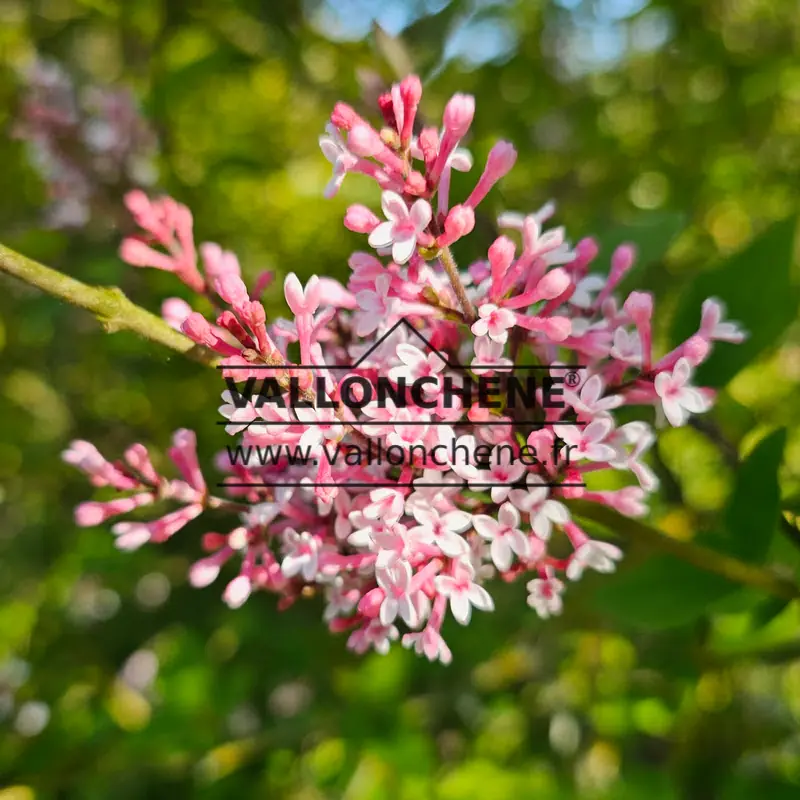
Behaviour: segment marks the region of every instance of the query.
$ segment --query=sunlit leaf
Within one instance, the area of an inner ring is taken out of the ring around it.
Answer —
[[[728,319],[741,323],[748,332],[748,339],[740,345],[717,343],[708,361],[697,369],[697,383],[713,387],[722,387],[745,366],[774,344],[796,317],[800,300],[800,290],[792,281],[793,248],[797,218],[791,217],[772,226],[742,251],[732,256],[715,268],[700,274],[682,292],[671,330],[673,344],[678,344],[698,331],[702,302],[709,297],[717,297],[725,303]]]

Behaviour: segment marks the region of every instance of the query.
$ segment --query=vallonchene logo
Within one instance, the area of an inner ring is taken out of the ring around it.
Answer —
[[[564,387],[578,387],[582,365],[462,364],[454,363],[403,317],[352,364],[336,365],[301,364],[221,366],[220,370],[240,369],[265,373],[261,380],[249,375],[244,382],[225,376],[230,403],[238,412],[253,408],[253,418],[236,420],[242,430],[260,426],[285,429],[294,423],[306,427],[374,428],[391,422],[355,418],[366,408],[395,412],[465,411],[459,418],[434,419],[431,413],[420,419],[397,419],[397,426],[444,427],[515,426],[524,415],[524,425],[534,430],[553,425],[583,425],[578,421],[548,422],[531,418],[537,413],[566,407],[563,398]],[[322,440],[317,447],[284,444],[275,444],[227,447],[230,466],[270,468],[316,465],[323,456],[331,467],[387,464],[394,469],[411,463],[443,472],[458,459],[472,461],[477,469],[488,468],[492,458],[533,466],[544,461],[569,464],[570,446],[556,436],[544,459],[531,444],[479,444],[472,450],[455,438],[429,446],[385,444],[382,437],[362,436],[363,441],[344,443],[340,440]],[[409,381],[406,375],[368,375],[370,356],[381,348],[403,327],[424,346],[428,354],[428,368]],[[412,483],[398,484],[396,480],[345,485],[369,487],[453,487],[457,483],[416,478]],[[227,487],[275,487],[294,488],[310,486],[306,483],[261,483],[221,483]],[[340,381],[334,398],[330,397],[330,379],[326,372],[353,372]],[[472,489],[524,485],[520,480],[507,484],[469,480]],[[259,411],[268,405],[281,410],[280,419],[262,419]],[[462,418],[471,407],[489,412],[480,422]],[[490,413],[500,411],[513,415],[511,419]],[[558,486],[585,486],[560,482]],[[219,425],[230,425],[229,420],[221,420]],[[550,374],[557,369],[564,374]]]

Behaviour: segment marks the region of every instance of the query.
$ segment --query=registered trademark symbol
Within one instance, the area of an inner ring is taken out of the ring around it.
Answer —
[[[577,387],[580,382],[580,377],[577,371],[572,370],[567,373],[565,377],[565,382],[568,387],[573,388]]]

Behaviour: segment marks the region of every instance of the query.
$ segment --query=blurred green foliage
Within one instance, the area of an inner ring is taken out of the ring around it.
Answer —
[[[797,797],[800,790],[800,608],[663,561],[631,548],[621,576],[589,578],[570,590],[564,618],[543,624],[526,608],[521,586],[498,587],[497,613],[445,634],[455,654],[452,667],[431,666],[402,650],[358,660],[323,629],[318,599],[278,614],[270,597],[256,596],[235,613],[220,603],[217,588],[190,590],[185,576],[203,526],[190,527],[166,546],[120,555],[105,529],[76,529],[70,509],[88,494],[84,481],[58,460],[70,438],[89,438],[110,456],[136,440],[161,449],[178,426],[198,429],[207,464],[224,439],[214,422],[219,387],[213,374],[125,334],[104,336],[92,318],[4,279],[0,299],[0,586],[0,800],[55,798],[227,797],[470,800],[476,798],[744,799]],[[85,281],[120,285],[133,300],[153,309],[180,290],[167,275],[122,266],[114,251],[127,224],[119,206],[78,232],[48,231],[41,222],[46,191],[23,143],[11,137],[22,89],[18,67],[35,53],[57,58],[79,82],[130,85],[139,98],[160,140],[160,188],[193,208],[198,236],[237,251],[245,270],[346,275],[346,257],[363,243],[340,226],[348,202],[376,203],[372,186],[351,177],[333,202],[320,197],[330,172],[315,143],[333,103],[342,98],[363,109],[398,72],[415,68],[427,82],[422,115],[433,122],[454,90],[474,93],[478,111],[469,144],[480,164],[495,138],[511,138],[521,152],[517,168],[490,198],[478,224],[484,244],[491,242],[494,210],[533,210],[553,196],[572,239],[596,233],[605,253],[625,238],[638,243],[642,262],[625,284],[657,292],[663,350],[697,326],[701,299],[716,293],[752,331],[751,345],[724,349],[708,366],[708,380],[722,390],[714,416],[700,427],[663,432],[654,463],[664,485],[651,519],[669,536],[702,541],[797,576],[800,554],[795,518],[773,527],[775,503],[800,494],[800,339],[794,218],[800,209],[800,18],[793,3],[770,0],[369,1],[0,0],[0,240]],[[457,175],[453,196],[465,196],[474,177]],[[274,293],[268,310],[282,314],[282,299]],[[749,456],[737,480],[735,459]]]

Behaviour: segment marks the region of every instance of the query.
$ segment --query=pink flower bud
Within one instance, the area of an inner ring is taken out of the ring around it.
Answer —
[[[174,226],[179,237],[184,236],[191,239],[193,223],[193,216],[190,210],[185,206],[174,201],[172,216]]]
[[[234,609],[241,607],[249,597],[251,593],[252,587],[250,579],[245,575],[240,575],[235,578],[227,585],[223,595],[223,600],[229,608]]]
[[[256,345],[253,339],[247,332],[235,314],[229,310],[225,310],[219,316],[216,321],[218,326],[228,331],[243,347],[251,349],[256,349]],[[214,343],[208,342],[206,343],[213,347],[216,342],[214,339]],[[242,307],[241,311],[247,310]]]
[[[129,211],[135,216],[148,213],[151,209],[151,203],[145,192],[135,189],[128,192],[124,195],[124,202]]]
[[[438,238],[438,242],[440,246],[447,246],[471,232],[474,228],[475,218],[473,209],[468,206],[458,205],[451,209],[444,223],[444,234]]]
[[[331,633],[341,633],[349,630],[360,621],[358,617],[335,617],[328,622],[328,627]]]
[[[427,169],[430,169],[437,157],[439,145],[439,139],[437,130],[433,128],[424,128],[419,135],[418,142]]]
[[[515,244],[509,237],[502,235],[497,238],[488,249],[488,257],[493,269],[497,268],[502,270],[503,273],[507,270],[514,258],[516,250]]]
[[[378,105],[385,122],[390,128],[396,128],[397,126],[392,93],[388,92],[384,92],[378,99]]]
[[[488,257],[491,268],[493,296],[496,300],[499,296],[503,280],[514,258],[516,249],[514,242],[508,236],[499,236],[488,249]]]
[[[417,196],[423,195],[427,190],[427,186],[425,178],[422,174],[417,171],[412,171],[406,179],[404,186],[405,192]]]
[[[488,156],[486,165],[482,174],[465,204],[475,208],[483,199],[495,183],[508,173],[515,163],[517,155],[515,148],[509,142],[499,141],[493,147]]]
[[[205,588],[214,582],[219,575],[220,569],[219,559],[216,555],[211,557],[199,560],[193,564],[190,568],[188,577],[190,585],[195,588]]]
[[[550,340],[558,342],[568,338],[571,333],[572,324],[570,319],[565,317],[552,317],[543,320],[542,330]]]
[[[404,114],[402,130],[400,132],[401,140],[405,145],[410,141],[413,130],[413,126],[417,111],[422,95],[422,85],[419,77],[415,75],[411,75],[402,80],[399,86],[399,93],[403,103],[404,109]]]
[[[181,323],[181,330],[184,334],[197,343],[212,346],[216,339],[213,333],[211,326],[205,318],[199,312],[193,312]]]
[[[116,535],[115,546],[119,549],[125,551],[134,551],[153,539],[149,526],[144,523],[138,523],[122,522],[112,526],[112,532]]]
[[[106,502],[96,502],[92,501],[81,503],[75,508],[74,517],[77,525],[83,527],[99,525],[114,516],[130,512],[138,507],[152,503],[154,499],[154,495],[150,493],[140,493],[129,497],[119,498]]]
[[[252,327],[260,326],[266,322],[266,312],[262,303],[258,301],[248,301],[244,306],[243,310],[244,310],[247,323]]]
[[[120,259],[132,266],[141,267],[151,267],[168,271],[174,271],[175,265],[173,259],[166,255],[157,251],[139,239],[128,237],[123,240],[119,250]]]
[[[479,403],[475,402],[470,408],[467,414],[469,421],[476,424],[489,421],[493,416],[491,410],[484,407]]]
[[[516,324],[529,330],[542,332],[549,339],[555,342],[562,341],[571,335],[572,329],[572,324],[570,319],[565,317],[553,317],[533,316],[520,314],[516,314]]]
[[[624,303],[623,308],[637,325],[649,323],[653,310],[653,299],[651,294],[644,292],[632,292],[628,297]]]
[[[226,273],[241,274],[241,269],[237,257],[231,252],[223,250],[218,244],[209,242],[200,245],[200,251],[205,271],[209,278],[216,278]]]
[[[683,354],[690,364],[694,367],[705,361],[709,354],[711,349],[711,343],[700,335],[694,335],[685,342],[683,350]]]
[[[366,617],[374,618],[378,616],[381,606],[386,596],[384,591],[380,587],[376,587],[364,595],[358,605],[358,611]]]
[[[422,96],[422,85],[419,77],[415,75],[409,75],[401,81],[399,85],[401,97],[406,105],[410,105],[416,108],[418,106]]]
[[[459,93],[456,93],[448,102],[445,109],[443,117],[444,127],[449,134],[457,139],[463,138],[470,128],[474,116],[475,108],[475,100],[473,96]]]
[[[565,270],[561,268],[556,268],[547,272],[538,283],[535,290],[536,299],[552,299],[557,297],[564,293],[570,285],[571,279]]]
[[[204,551],[213,553],[223,547],[227,542],[227,537],[222,534],[214,532],[208,532],[202,536],[201,542],[201,546]]]
[[[633,266],[636,256],[636,247],[632,244],[623,244],[615,249],[611,259],[611,268],[610,277],[617,283],[625,273]]]
[[[347,229],[357,233],[371,233],[374,228],[380,223],[380,219],[366,206],[359,204],[355,204],[348,207],[344,220],[344,224]]]
[[[173,445],[168,452],[169,457],[173,461],[183,477],[190,486],[201,494],[205,492],[206,486],[202,473],[199,466],[196,448],[196,434],[190,429],[178,429],[173,436]]]
[[[316,311],[320,303],[321,290],[318,278],[314,276],[309,280],[304,291],[295,273],[291,273],[285,278],[284,292],[287,303],[295,315],[312,314]]]
[[[124,459],[131,468],[141,475],[144,479],[152,484],[156,484],[160,483],[161,479],[151,461],[147,448],[142,443],[134,443],[124,452]]]
[[[242,306],[249,301],[249,295],[246,287],[239,275],[231,272],[225,272],[215,279],[214,284],[215,291],[223,300],[235,309]]]
[[[345,103],[340,102],[335,105],[331,115],[331,122],[335,127],[350,130],[353,126],[362,122],[361,118],[350,106]]]
[[[511,143],[501,140],[494,145],[489,154],[487,160],[486,172],[488,177],[494,182],[502,178],[511,170],[515,163],[517,158],[517,151]]]
[[[582,269],[592,262],[597,256],[599,252],[599,247],[596,241],[591,237],[586,237],[578,242],[575,248],[577,256],[573,265]]]
[[[231,549],[240,551],[246,549],[250,540],[248,530],[245,526],[240,526],[230,532],[227,538],[227,544]]]
[[[355,154],[362,157],[375,157],[385,146],[381,139],[379,134],[371,127],[363,124],[357,124],[350,130],[347,141],[349,149]]]
[[[561,493],[565,499],[579,499],[585,492],[585,487],[581,486],[571,486],[560,489]],[[575,484],[580,484],[584,482],[580,471],[574,467],[570,467],[566,470],[564,483]]]
[[[184,300],[180,298],[168,298],[162,303],[161,312],[162,318],[174,329],[180,331],[182,324],[192,312],[191,306]]]

